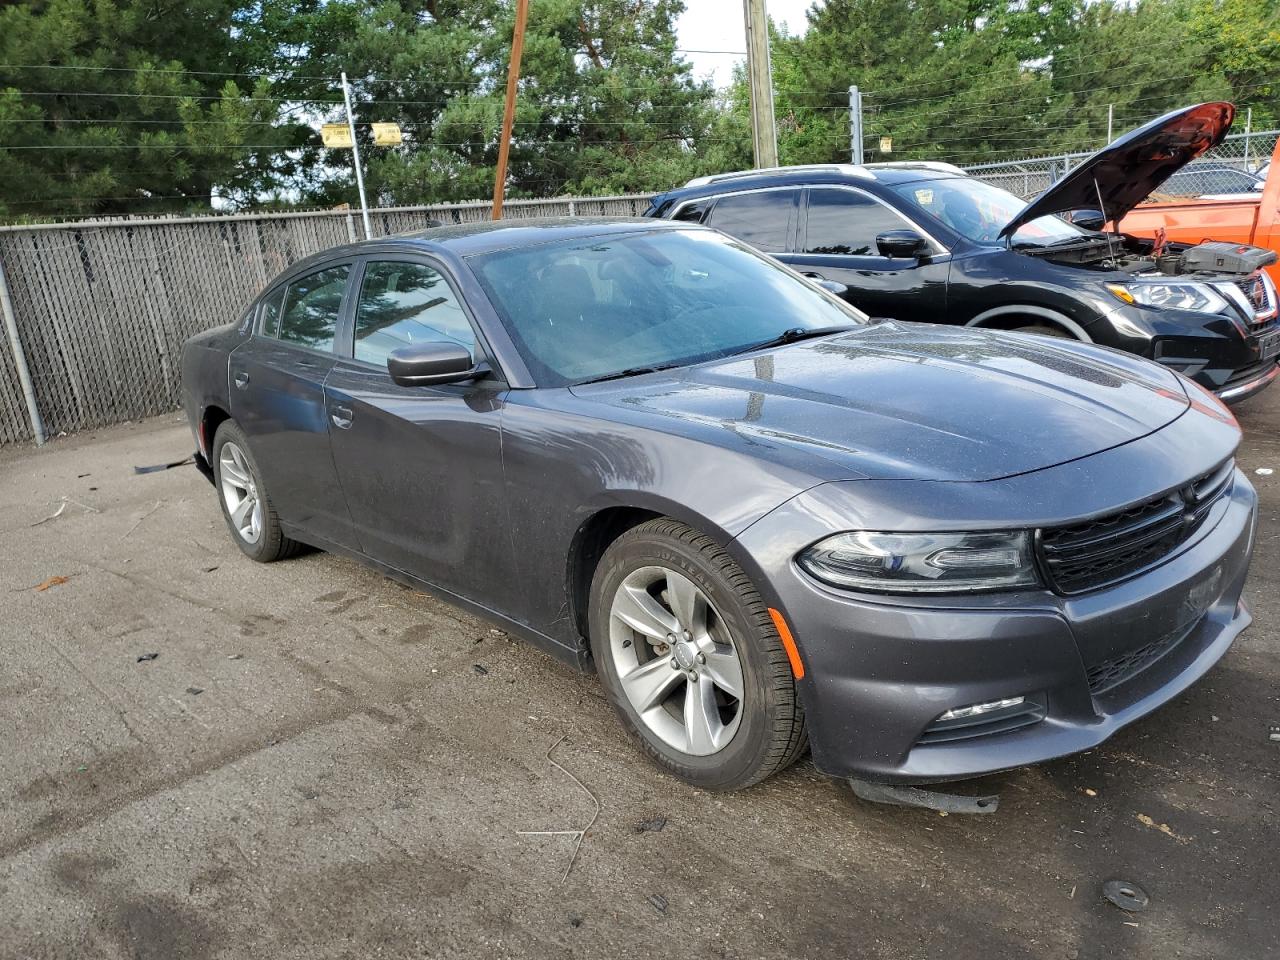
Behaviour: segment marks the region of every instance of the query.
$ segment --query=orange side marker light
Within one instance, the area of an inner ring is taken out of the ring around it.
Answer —
[[[768,612],[776,628],[789,660],[793,675],[797,679],[802,679],[805,674],[805,669],[793,637],[788,625],[780,612],[773,608],[768,608]]]

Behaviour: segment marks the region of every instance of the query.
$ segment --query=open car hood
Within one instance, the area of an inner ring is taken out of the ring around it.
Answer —
[[[1101,208],[1108,222],[1118,221],[1176,172],[1220,143],[1230,128],[1235,112],[1234,106],[1227,102],[1208,102],[1168,113],[1124,135],[1085,160],[1027,204],[1020,213],[1003,228],[999,237],[1011,235],[1021,226],[1040,217],[1076,210]]]

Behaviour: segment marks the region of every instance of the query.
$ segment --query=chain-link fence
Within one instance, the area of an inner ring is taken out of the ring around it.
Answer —
[[[195,333],[236,319],[240,310],[276,274],[300,258],[362,236],[358,211],[320,212],[107,221],[0,228],[0,307],[6,286],[12,310],[5,323],[15,329],[47,436],[157,415],[179,406],[180,353],[183,342]],[[506,219],[564,215],[636,216],[646,208],[650,195],[542,200],[509,200],[503,207]],[[375,237],[441,224],[488,220],[490,204],[477,203],[370,210]],[[34,435],[11,342],[0,347],[0,444],[30,440]]]
[[[1153,199],[1251,192],[1257,174],[1270,159],[1275,148],[1280,131],[1273,130],[1229,135],[1219,146],[1172,177],[1157,192]],[[1093,153],[1077,152],[1049,156],[966,166],[965,170],[978,178],[1028,199],[1043,191]]]

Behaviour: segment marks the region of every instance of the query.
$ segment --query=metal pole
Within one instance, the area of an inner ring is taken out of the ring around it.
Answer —
[[[747,40],[747,67],[750,84],[753,142],[756,168],[767,168],[779,166],[771,75],[768,24],[765,8],[765,0],[744,0]]]
[[[1249,172],[1250,147],[1251,143],[1252,108],[1248,106],[1246,114],[1246,120],[1244,136],[1244,153],[1243,162],[1245,171]]]
[[[861,165],[864,161],[863,144],[864,139],[863,128],[862,99],[858,86],[849,86],[850,134],[850,141],[851,163]]]
[[[501,137],[494,189],[491,219],[496,221],[501,218],[504,199],[510,144],[512,133],[521,58],[528,12],[528,0],[517,0],[516,15],[509,66]]]
[[[43,446],[46,436],[36,400],[34,389],[17,325],[16,319],[2,262],[0,262],[0,307],[19,379],[22,388],[35,443]]]
[[[342,71],[341,78],[348,126],[352,142],[353,160],[360,202],[364,230],[366,239],[372,239],[372,234],[361,164],[352,105],[350,89],[346,74]]]
[[[1108,108],[1107,131],[1107,144],[1111,143],[1113,138],[1114,104],[1109,104]]]

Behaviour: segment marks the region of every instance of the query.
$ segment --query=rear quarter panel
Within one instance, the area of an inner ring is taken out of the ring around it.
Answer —
[[[181,364],[181,382],[182,404],[197,445],[199,441],[199,423],[206,409],[213,405],[229,411],[227,371],[229,353],[245,339],[240,322],[213,329],[190,338],[183,346]]]

